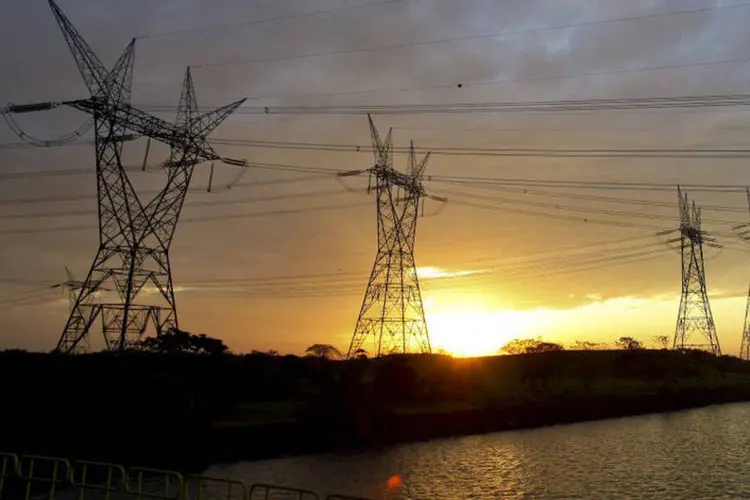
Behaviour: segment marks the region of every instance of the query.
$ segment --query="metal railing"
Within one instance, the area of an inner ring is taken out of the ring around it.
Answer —
[[[122,499],[143,500],[321,500],[321,496],[315,491],[299,488],[261,483],[249,484],[241,481],[198,475],[184,475],[174,471],[134,467],[128,469],[118,464],[89,461],[71,461],[60,458],[30,455],[22,456],[0,452],[0,500],[118,500]],[[365,498],[331,494],[324,500],[370,500]]]

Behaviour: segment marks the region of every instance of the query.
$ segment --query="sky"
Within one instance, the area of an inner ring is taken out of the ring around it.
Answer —
[[[749,77],[750,5],[739,0],[570,0],[396,0],[232,1],[58,0],[61,7],[107,67],[112,64],[132,37],[137,37],[133,103],[172,121],[185,68],[191,65],[200,106],[210,109],[245,97],[249,101],[212,134],[218,153],[259,163],[359,171],[372,165],[372,154],[251,146],[236,141],[369,145],[367,118],[361,114],[251,114],[249,106],[389,105],[664,97],[745,93]],[[649,342],[656,335],[673,335],[680,294],[680,255],[662,232],[679,226],[676,184],[730,184],[736,192],[687,191],[703,209],[703,226],[723,248],[706,248],[707,286],[723,352],[738,353],[750,274],[746,245],[732,228],[748,221],[745,158],[559,158],[432,154],[427,167],[426,191],[449,200],[444,204],[429,199],[418,225],[415,255],[433,347],[464,355],[489,354],[516,337],[539,337],[568,344],[580,339],[607,343],[627,334]],[[312,343],[330,343],[347,350],[376,251],[375,200],[363,175],[339,182],[334,175],[215,165],[212,193],[206,193],[209,165],[198,166],[171,252],[181,329],[222,338],[234,352],[270,349],[299,354]],[[53,349],[69,312],[68,299],[57,284],[65,280],[66,265],[77,279],[84,278],[98,248],[93,147],[86,143],[54,148],[15,147],[21,141],[4,122],[0,127],[0,348]],[[560,112],[389,114],[373,116],[382,134],[392,127],[396,147],[445,148],[621,149],[742,148],[748,117],[743,105],[719,108]],[[13,0],[0,19],[0,101],[18,103],[71,100],[89,95],[46,2]],[[45,139],[64,136],[88,120],[77,110],[63,109],[14,117],[24,132]],[[668,185],[662,190],[572,189],[539,181],[634,182]],[[163,171],[132,172],[134,186],[151,192],[165,183]],[[146,140],[126,144],[125,165],[143,164]],[[526,189],[499,183],[500,178],[537,181]],[[490,178],[492,183],[446,182],[446,177]],[[148,165],[164,159],[164,148],[151,148]],[[396,168],[406,169],[406,156],[396,154]],[[93,329],[92,346],[102,345]]]

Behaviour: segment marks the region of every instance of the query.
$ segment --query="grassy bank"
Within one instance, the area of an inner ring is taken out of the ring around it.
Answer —
[[[3,385],[0,449],[171,467],[201,466],[214,461],[231,461],[328,450],[367,448],[391,443],[689,408],[711,404],[750,400],[750,363],[729,357],[715,357],[701,352],[639,351],[572,351],[465,359],[420,355],[340,362],[322,359],[256,354],[241,356],[167,355],[136,353],[119,356],[106,353],[72,357],[16,352],[0,352],[0,375]]]

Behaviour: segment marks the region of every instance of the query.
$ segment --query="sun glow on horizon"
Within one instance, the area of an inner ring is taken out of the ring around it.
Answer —
[[[566,308],[556,308],[552,304],[532,309],[513,309],[513,296],[499,298],[488,293],[469,293],[444,290],[432,290],[425,293],[423,305],[433,354],[443,351],[457,357],[476,357],[498,355],[502,347],[511,340],[536,338],[561,344],[569,349],[578,341],[592,342],[612,346],[621,336],[632,336],[650,346],[655,335],[673,335],[673,322],[679,303],[679,295],[663,293],[645,297],[622,296],[606,298],[594,293],[587,294],[581,304]],[[718,322],[717,329],[724,331],[736,324],[742,324],[746,295],[716,298],[712,303]],[[721,338],[723,352],[736,353],[739,349],[739,339],[727,336]],[[351,332],[345,332],[341,337],[343,342],[350,342]]]
[[[543,310],[517,311],[505,309],[489,310],[483,307],[466,306],[453,308],[436,307],[433,301],[426,301],[426,317],[433,351],[437,352],[442,349],[453,355],[460,357],[474,357],[498,354],[501,347],[512,339],[534,337],[549,324],[550,311]]]

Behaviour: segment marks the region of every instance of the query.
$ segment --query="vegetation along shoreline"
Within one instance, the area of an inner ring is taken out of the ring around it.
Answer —
[[[0,371],[5,388],[0,435],[3,451],[192,470],[216,463],[335,451],[356,451],[407,442],[687,409],[716,404],[750,401],[750,361],[697,351],[646,350],[633,345],[614,350],[564,350],[542,347],[540,342],[527,353],[479,358],[453,358],[443,355],[397,355],[374,359],[331,360],[320,354],[305,357],[281,356],[273,352],[232,355],[217,349],[211,353],[161,352],[103,353],[75,356],[14,351],[0,352]]]

